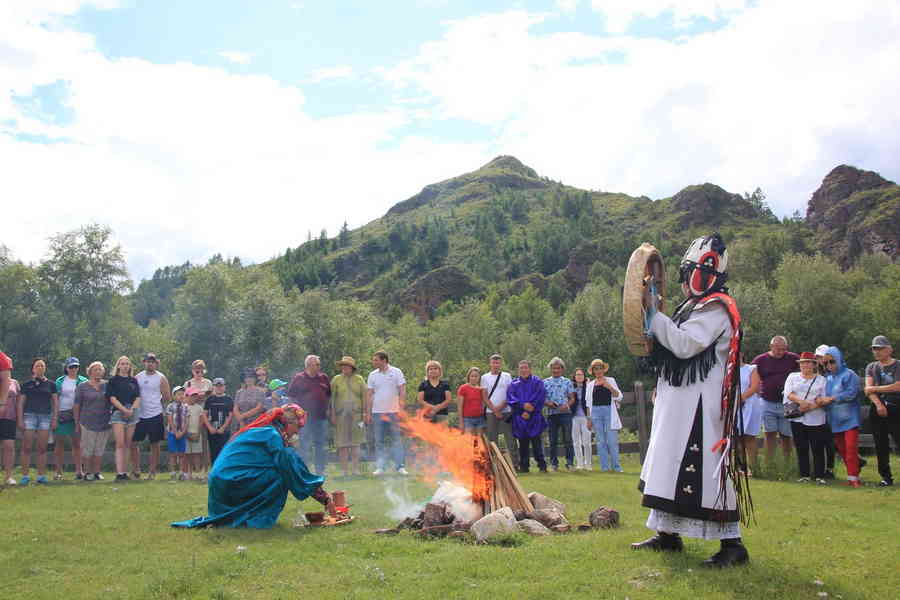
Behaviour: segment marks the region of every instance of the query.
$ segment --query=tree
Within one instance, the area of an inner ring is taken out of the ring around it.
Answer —
[[[339,248],[343,248],[349,246],[350,242],[350,234],[347,221],[345,220],[342,225],[339,232],[338,239],[338,244]]]

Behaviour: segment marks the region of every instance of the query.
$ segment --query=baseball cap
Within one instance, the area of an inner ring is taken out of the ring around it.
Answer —
[[[823,344],[822,344],[815,349],[815,355],[818,356],[824,356],[829,352],[827,352],[829,347],[827,345]]]
[[[69,357],[65,362],[65,368],[67,369],[74,366],[80,367],[80,363],[78,358],[74,357]]]
[[[194,395],[198,395],[202,393],[202,391],[198,388],[192,387],[188,387],[187,392],[186,390],[186,395],[190,396]]]
[[[151,352],[149,352],[144,355],[143,360],[144,362],[149,361],[154,361],[158,362],[158,359],[155,353]]]
[[[184,387],[182,386],[177,386],[172,389],[172,393],[173,395],[180,391],[184,391]]]
[[[225,381],[224,378],[218,377],[213,379],[212,383],[214,384],[212,385],[225,385]]]
[[[270,381],[268,386],[270,391],[274,391],[281,387],[288,385],[285,381],[278,379],[274,379]]]
[[[892,345],[885,335],[878,335],[873,338],[871,345],[872,348],[892,347]]]

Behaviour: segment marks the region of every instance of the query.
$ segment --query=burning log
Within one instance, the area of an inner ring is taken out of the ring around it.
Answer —
[[[486,512],[491,512],[507,506],[517,513],[522,512],[528,513],[534,511],[534,507],[522,488],[519,482],[514,470],[496,444],[492,441],[488,446],[489,451],[485,457],[490,463],[493,487],[489,499],[490,507]]]

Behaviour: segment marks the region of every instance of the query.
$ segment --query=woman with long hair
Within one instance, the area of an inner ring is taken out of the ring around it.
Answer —
[[[591,438],[592,422],[589,417],[589,410],[587,404],[587,377],[584,369],[576,368],[574,372],[575,403],[572,409],[573,418],[572,423],[572,435],[574,450],[576,470],[592,470],[592,451]]]
[[[618,387],[615,379],[606,375],[610,366],[600,359],[594,359],[591,364],[589,370],[594,377],[586,386],[586,403],[596,437],[597,452],[599,456],[601,470],[623,471],[619,461],[619,451],[618,432],[622,427],[618,409],[623,395]]]
[[[128,356],[122,356],[117,359],[113,371],[113,376],[108,380],[105,395],[113,408],[110,420],[115,441],[116,481],[129,480],[128,469],[128,459],[135,429],[140,418],[140,389],[137,380],[133,375],[134,367]],[[135,464],[132,467],[133,472],[139,472],[139,465]]]

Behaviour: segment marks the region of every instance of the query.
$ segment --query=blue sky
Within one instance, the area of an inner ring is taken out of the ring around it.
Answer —
[[[511,2],[432,0],[377,2],[290,0],[249,1],[15,0],[0,5],[0,102],[0,157],[9,167],[5,196],[22,199],[11,208],[16,228],[2,240],[15,257],[36,261],[46,249],[46,236],[94,221],[111,224],[126,252],[133,276],[148,277],[156,267],[221,253],[255,261],[268,259],[325,227],[333,235],[344,220],[358,227],[430,183],[476,168],[498,154],[514,154],[544,175],[581,187],[665,198],[687,185],[710,180],[736,193],[762,187],[778,215],[801,210],[828,170],[846,162],[898,179],[900,85],[884,75],[900,67],[899,11],[895,3],[823,1],[815,4],[736,0],[554,0]]]

